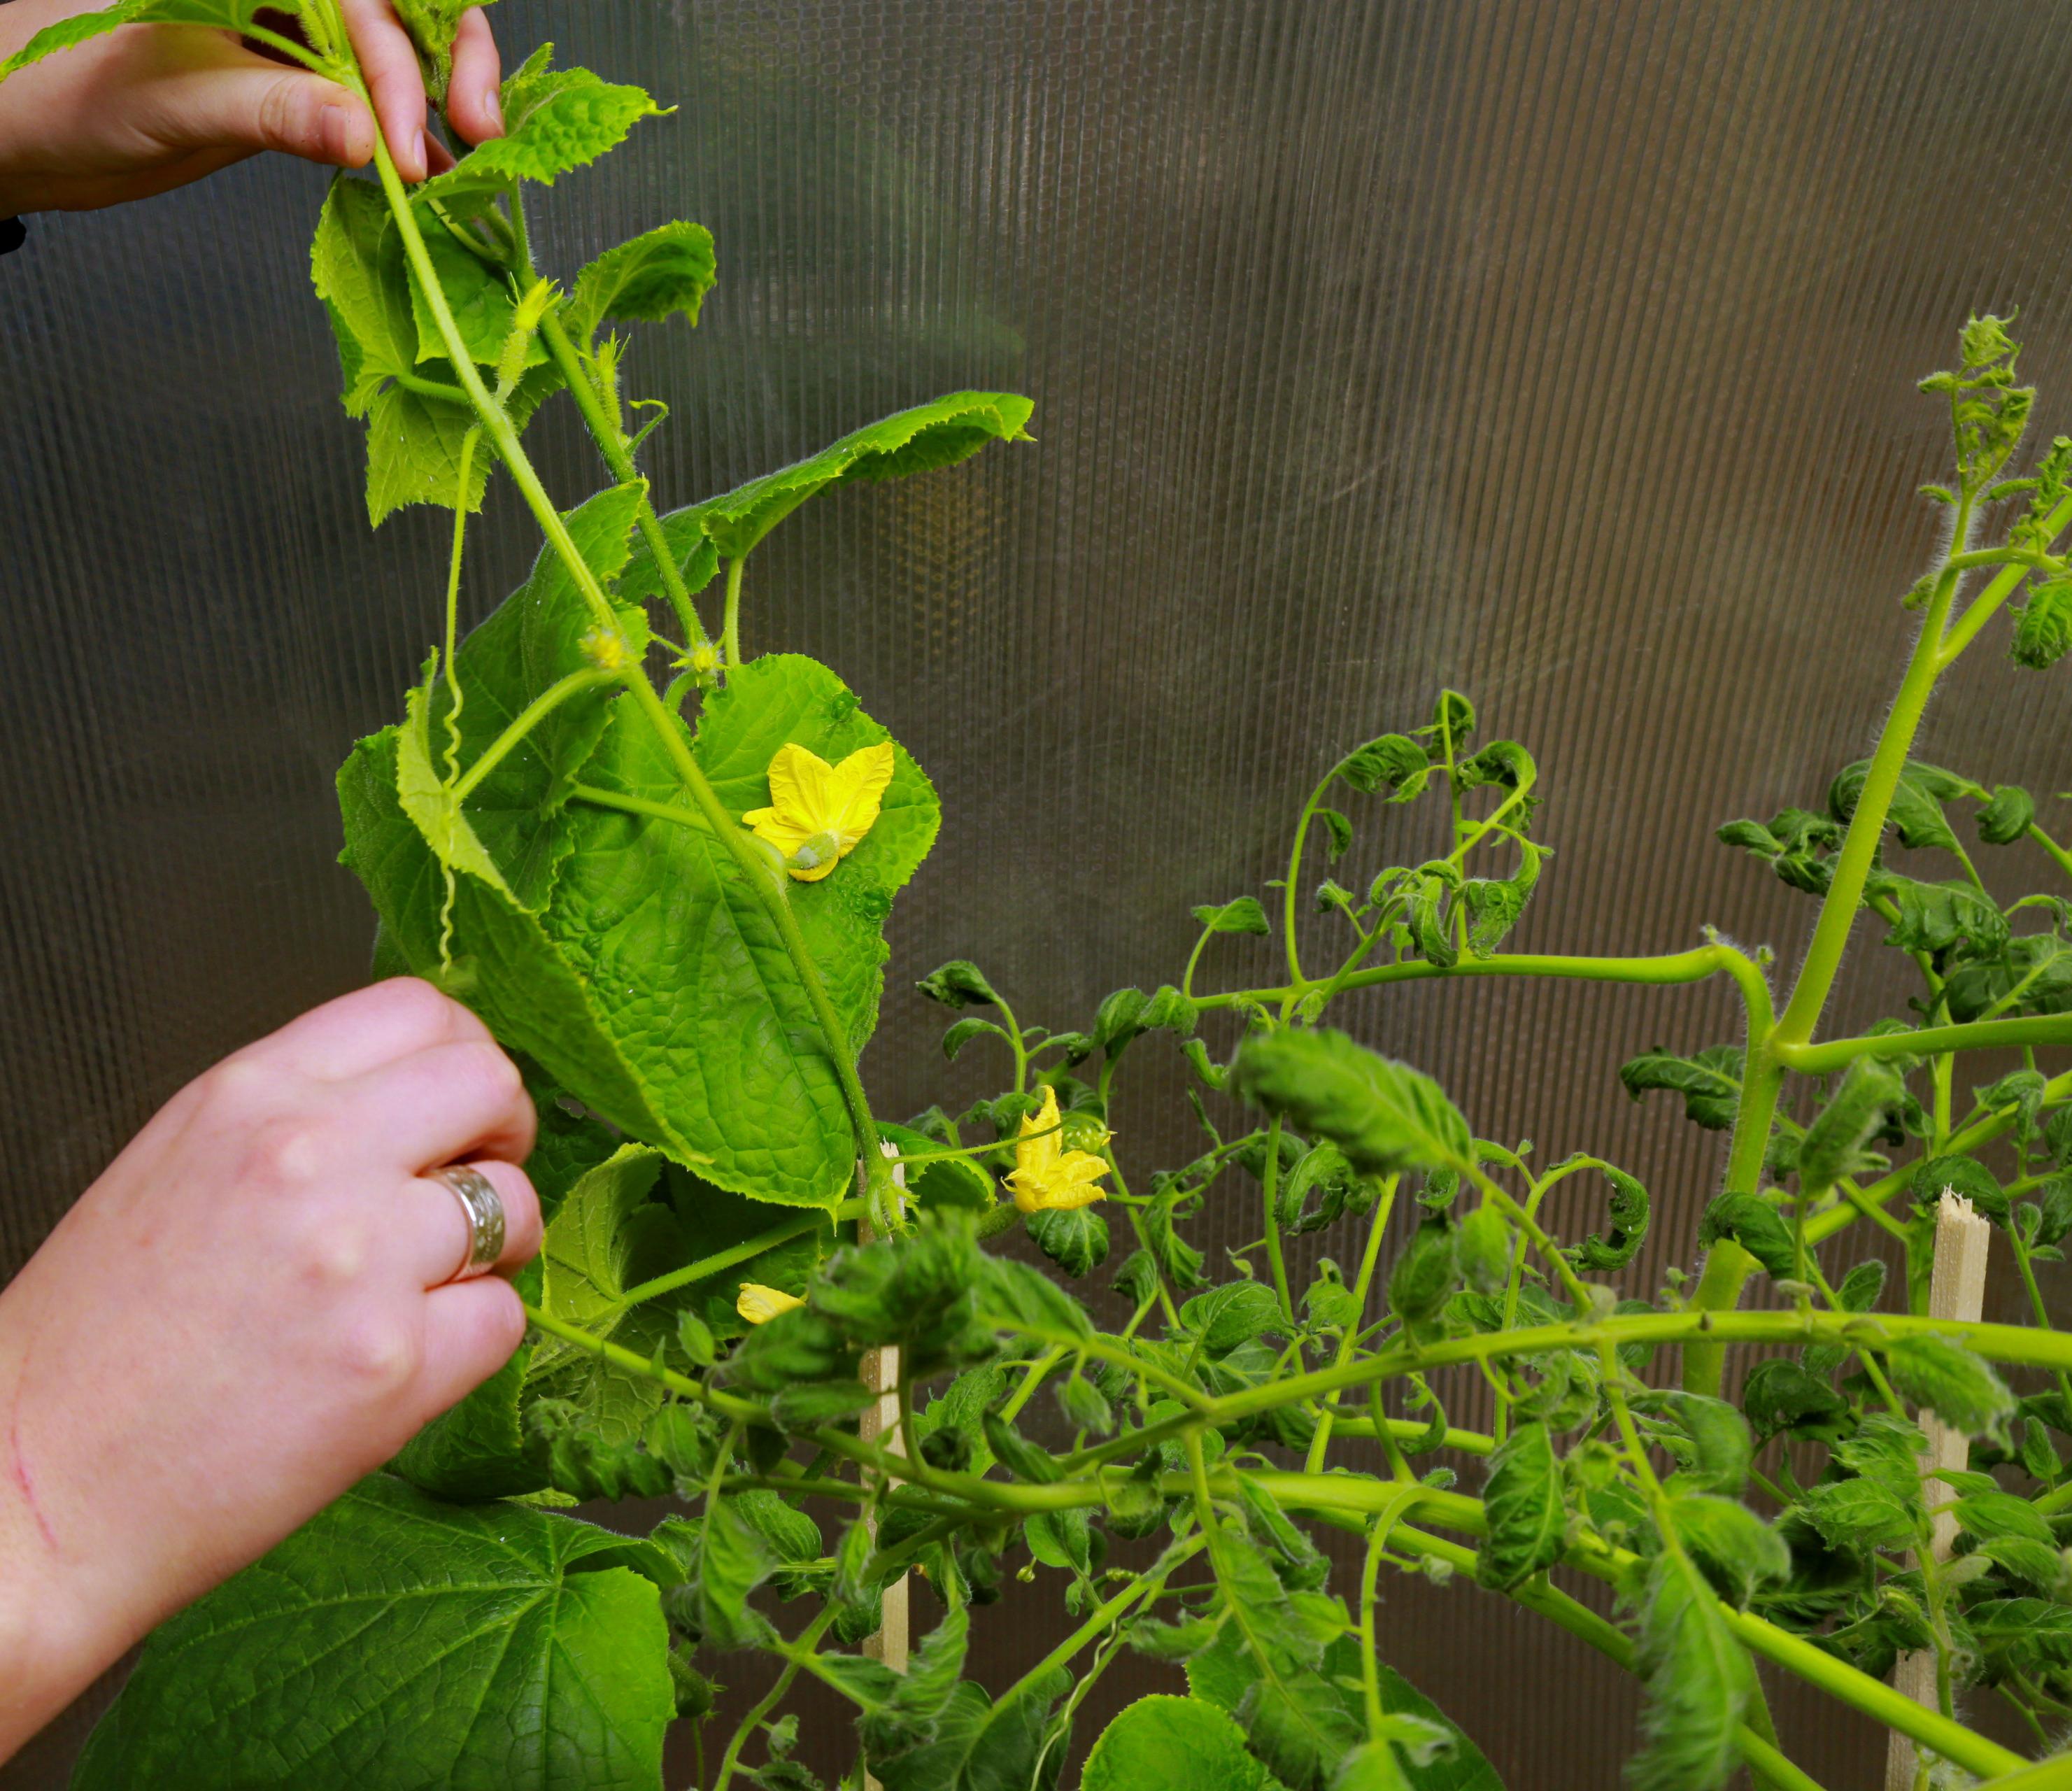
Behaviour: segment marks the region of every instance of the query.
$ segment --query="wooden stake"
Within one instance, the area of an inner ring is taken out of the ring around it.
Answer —
[[[896,1346],[865,1352],[859,1370],[864,1385],[880,1396],[859,1415],[859,1435],[865,1443],[880,1443],[887,1453],[902,1453],[899,1416],[900,1353]],[[863,1653],[900,1674],[907,1669],[910,1641],[909,1580],[904,1573],[882,1590],[880,1628],[863,1643]],[[874,1233],[867,1218],[858,1222],[859,1241],[870,1242]],[[905,1188],[904,1165],[894,1163],[892,1176],[902,1196]],[[865,1791],[882,1791],[878,1781],[866,1772]],[[887,1156],[897,1155],[897,1147],[886,1143],[882,1147]],[[862,1165],[858,1166],[859,1192],[864,1189]],[[867,1521],[875,1538],[875,1519]]]
[[[1975,1322],[1982,1316],[1991,1227],[1966,1199],[1946,1187],[1940,1200],[1934,1243],[1928,1314],[1931,1319]],[[1930,1412],[1922,1412],[1919,1421],[1929,1446],[1922,1460],[1922,1473],[1963,1469],[1968,1465],[1969,1438],[1945,1425]],[[1929,1708],[1938,1707],[1936,1653],[1928,1649],[1903,1655],[1894,1670],[1895,1688]],[[1912,1740],[1894,1731],[1889,1735],[1885,1791],[1914,1791],[1921,1768]],[[1936,1561],[1948,1559],[1959,1527],[1955,1514],[1945,1512],[1934,1517],[1930,1548]],[[1936,1488],[1930,1486],[1926,1496],[1938,1501]]]

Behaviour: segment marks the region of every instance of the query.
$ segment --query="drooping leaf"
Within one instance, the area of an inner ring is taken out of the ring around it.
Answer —
[[[1902,846],[1957,852],[1959,845],[1942,809],[1943,803],[1955,797],[1975,793],[1976,787],[1967,779],[1934,766],[1910,760],[1901,770],[1888,811],[1885,825],[1893,830]],[[1829,811],[1836,821],[1847,824],[1853,816],[1869,773],[1869,760],[1846,766],[1835,778],[1828,794]]]
[[[499,1791],[656,1791],[661,1782],[661,1742],[675,1706],[652,1549],[583,1523],[509,1505],[446,1506],[384,1476],[359,1484],[263,1558],[158,1628],[121,1696],[94,1733],[73,1781],[83,1791],[204,1791],[227,1784],[294,1785],[299,1791],[365,1791],[369,1785],[429,1783]]]
[[[1867,894],[1889,902],[1897,912],[1884,942],[1897,949],[1937,956],[1958,954],[1973,958],[1992,957],[2007,947],[2010,930],[2006,917],[1992,902],[1967,882],[1955,880],[1936,883],[1919,881],[1886,870],[1875,873],[1866,883]]]
[[[1076,1278],[1100,1266],[1108,1254],[1109,1235],[1106,1221],[1090,1206],[1069,1209],[1046,1208],[1026,1216],[1026,1229],[1041,1250],[1066,1275]]]
[[[678,517],[690,517],[723,558],[736,559],[749,553],[779,522],[818,493],[853,480],[884,480],[952,465],[975,453],[989,442],[1028,439],[1026,426],[1034,406],[1030,400],[1013,394],[962,392],[892,415],[843,438],[813,456],[664,519],[673,543]]]
[[[1478,1578],[1494,1590],[1509,1590],[1558,1561],[1564,1546],[1566,1516],[1560,1468],[1546,1425],[1535,1423],[1519,1425],[1493,1455],[1485,1498],[1488,1534],[1480,1552]]]
[[[1983,842],[2003,846],[2024,837],[2035,817],[2035,801],[2028,791],[2016,785],[1997,786],[1977,813],[1975,824]]]
[[[1596,1164],[1613,1188],[1607,1206],[1608,1225],[1602,1233],[1593,1233],[1577,1250],[1577,1266],[1590,1272],[1608,1272],[1624,1267],[1633,1258],[1649,1231],[1650,1204],[1646,1190],[1638,1179],[1609,1163]]]
[[[1677,1495],[1670,1501],[1671,1519],[1683,1544],[1717,1588],[1736,1604],[1745,1606],[1758,1588],[1769,1581],[1786,1579],[1790,1571],[1790,1551],[1777,1530],[1739,1502],[1707,1493],[1688,1492]]]
[[[1626,1062],[1619,1070],[1620,1081],[1636,1101],[1651,1089],[1673,1092],[1684,1098],[1686,1118],[1710,1130],[1727,1130],[1732,1126],[1740,1096],[1744,1052],[1738,1047],[1724,1045],[1708,1048],[1689,1057],[1680,1056],[1660,1047]]]
[[[1885,1348],[1886,1369],[1894,1388],[1909,1400],[1932,1410],[1946,1424],[1971,1436],[1991,1436],[2005,1443],[2007,1422],[2015,1409],[2014,1397],[1991,1365],[1960,1344],[1935,1336],[1911,1336],[1896,1340]]]
[[[1648,1744],[1627,1768],[1634,1791],[1720,1791],[1741,1763],[1736,1734],[1758,1688],[1753,1665],[1727,1627],[1709,1585],[1682,1554],[1667,1550],[1651,1564],[1642,1596],[1637,1668],[1646,1684],[1648,1696],[1642,1719]]]
[[[1788,1278],[1794,1274],[1797,1262],[1792,1230],[1774,1206],[1753,1194],[1729,1193],[1719,1196],[1708,1208],[1700,1226],[1699,1243],[1707,1246],[1723,1237],[1730,1238],[1757,1260],[1774,1278]]]
[[[674,220],[610,249],[582,269],[569,294],[566,327],[578,342],[587,344],[603,322],[661,322],[679,314],[696,325],[703,299],[715,282],[716,265],[711,233],[699,224]]]
[[[1472,1144],[1466,1122],[1431,1077],[1367,1050],[1335,1030],[1290,1030],[1248,1035],[1240,1046],[1230,1074],[1233,1090],[1257,1105],[1285,1116],[1303,1134],[1330,1138],[1360,1172],[1377,1174],[1407,1167],[1462,1167],[1472,1163]]]
[[[1890,1065],[1865,1056],[1852,1061],[1826,1105],[1807,1128],[1799,1152],[1798,1166],[1801,1191],[1809,1195],[1830,1189],[1839,1177],[1862,1167],[1861,1149],[1885,1125],[1888,1115],[1906,1100],[1904,1081]]]
[[[1211,933],[1268,935],[1272,928],[1263,907],[1256,898],[1248,896],[1237,897],[1227,903],[1196,907],[1190,911],[1194,920]]]
[[[2012,611],[2015,626],[2009,648],[2009,657],[2017,664],[2033,669],[2047,669],[2072,648],[2072,580],[2058,579],[2030,587],[2027,602]]]

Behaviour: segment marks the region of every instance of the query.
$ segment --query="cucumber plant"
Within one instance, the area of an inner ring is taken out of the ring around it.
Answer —
[[[337,178],[317,224],[311,274],[335,331],[347,414],[365,422],[370,520],[421,503],[454,513],[445,628],[394,725],[357,745],[339,776],[346,856],[379,913],[378,965],[430,978],[478,1011],[525,1068],[539,1106],[545,1250],[520,1281],[532,1328],[512,1361],[373,1477],[158,1633],[80,1762],[76,1784],[635,1791],[662,1784],[664,1737],[686,1725],[699,1791],[812,1788],[790,1694],[813,1680],[853,1709],[843,1783],[900,1791],[1029,1791],[1062,1781],[1087,1690],[1127,1650],[1170,1677],[1095,1737],[1078,1770],[1088,1791],[1494,1791],[1490,1762],[1376,1650],[1375,1602],[1391,1574],[1472,1581],[1634,1671],[1646,1692],[1630,1777],[1642,1791],[1815,1784],[1778,1745],[1758,1666],[1797,1676],[1914,1744],[1919,1783],[2072,1783],[2072,1756],[2037,1768],[1965,1719],[1988,1692],[2018,1711],[2043,1756],[2072,1710],[2072,1339],[2054,1329],[2035,1274],[2072,1228],[2072,860],[2028,792],[1910,756],[1925,706],[1955,661],[1990,636],[2039,671],[2072,648],[2072,439],[2017,471],[2033,398],[2001,319],[1971,320],[1955,368],[1923,382],[1951,422],[1948,545],[1910,593],[1914,640],[1873,752],[1799,806],[1720,832],[1818,904],[1794,974],[1716,935],[1666,956],[1581,957],[1503,950],[1547,864],[1535,761],[1447,690],[1423,724],[1363,742],[1329,768],[1300,811],[1276,894],[1209,903],[1178,982],[1113,994],[1081,1027],[1027,1025],[977,965],[947,961],[919,993],[955,1011],[944,1052],[989,1052],[1004,1085],[976,1105],[894,1123],[874,1110],[856,1064],[878,1018],[891,904],[929,851],[939,812],[927,777],[828,666],[744,648],[745,567],[794,510],[837,485],[935,471],[1027,434],[1028,400],[964,391],[882,421],[733,492],[664,512],[638,465],[660,407],[627,397],[621,327],[694,323],[716,278],[707,233],[668,220],[557,281],[536,264],[528,207],[659,112],[650,96],[537,52],[505,84],[506,135],[412,189],[378,149],[374,179]],[[1628,1287],[1654,1200],[1617,1164],[1479,1138],[1436,1083],[1326,1023],[1353,990],[1494,975],[1669,986],[1725,977],[1745,1008],[1741,1038],[1640,1052],[1617,1071],[1636,1099],[1665,1093],[1727,1140],[1718,1185],[1671,1196],[1704,1206],[1703,1272]],[[130,20],[233,30],[359,89],[334,0],[131,0],[47,31],[14,66]],[[1926,1315],[1933,1229],[1946,1189],[1989,1220],[2028,1289],[2033,1323],[1956,1324]],[[1178,1167],[1124,1166],[1105,1120],[1124,1062],[1169,1048],[1190,1066],[1201,1148]],[[469,522],[493,476],[512,480],[545,541],[528,579],[464,639],[457,617]],[[1919,982],[1909,1011],[1851,1037],[1819,1035],[1844,953],[1864,912]],[[1020,1678],[990,1690],[964,1671],[974,1616],[1034,1584],[1063,1601],[1062,1639]],[[596,442],[602,488],[564,513],[526,458],[526,424],[565,394]],[[1434,857],[1351,875],[1375,805],[1427,812]],[[1227,936],[1278,934],[1285,976],[1267,987],[1205,988]],[[1574,1243],[1548,1231],[1548,1193],[1579,1175],[1605,1188],[1604,1222]],[[668,1495],[675,1513],[631,1536],[565,1514],[577,1501]],[[1211,1201],[1256,1213],[1256,1239],[1211,1265],[1187,1231]],[[450,0],[400,0],[436,89],[458,16]],[[890,1587],[915,1587],[929,1620],[909,1659],[879,1642]],[[1868,1225],[1906,1274],[1831,1267],[1836,1237]],[[1445,1402],[1463,1374],[1493,1390],[1490,1431],[1457,1427]],[[1286,1240],[1328,1231],[1347,1250],[1297,1288]],[[1885,1682],[1902,1653],[1933,1657],[1937,1695],[1918,1702]],[[1971,1439],[1967,1466],[1927,1468],[1927,1418]],[[738,1722],[717,1722],[715,1671],[758,1688]],[[1116,1258],[1104,1324],[1069,1290]],[[1960,1094],[1959,1066],[1987,1049],[2017,1066]],[[1343,1531],[1356,1568],[1335,1591],[1321,1530]],[[1042,1274],[997,1247],[1019,1225],[1056,1270]],[[1581,1579],[1614,1588],[1617,1622],[1575,1595]],[[2028,864],[2056,880],[2039,894],[2000,892]]]

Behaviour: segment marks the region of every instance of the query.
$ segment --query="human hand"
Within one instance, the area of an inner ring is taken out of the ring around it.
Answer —
[[[368,1472],[508,1359],[525,1328],[517,1294],[495,1276],[450,1281],[468,1253],[469,1229],[456,1196],[422,1172],[460,1159],[472,1162],[496,1187],[507,1214],[506,1273],[534,1255],[541,1234],[537,1202],[519,1163],[530,1152],[536,1118],[518,1073],[475,1016],[422,982],[398,978],[335,1000],[233,1056],[191,1084],[162,1110],[80,1200],[0,1299],[0,1760],[157,1622],[254,1558]]]
[[[154,195],[196,179],[261,150],[276,150],[327,165],[361,167],[372,157],[376,113],[401,175],[413,182],[451,163],[442,146],[426,134],[426,99],[417,55],[388,0],[339,0],[350,35],[374,101],[374,109],[336,84],[257,53],[230,34],[171,24],[128,26],[47,58],[0,83],[0,217],[33,210],[88,210]],[[464,14],[455,43],[446,116],[457,133],[471,144],[502,134],[498,52],[479,7]],[[60,19],[96,9],[101,0],[10,0],[0,7],[0,60]]]

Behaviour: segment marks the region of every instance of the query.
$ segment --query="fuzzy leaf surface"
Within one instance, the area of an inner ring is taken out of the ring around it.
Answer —
[[[507,1505],[461,1508],[442,1505],[384,1476],[360,1484],[262,1558],[156,1631],[124,1693],[94,1733],[72,1782],[83,1791],[150,1785],[157,1791],[202,1791],[228,1784],[294,1785],[299,1791],[364,1791],[368,1785],[436,1783],[460,1791],[660,1791],[662,1735],[674,1711],[665,1628],[645,1546],[570,1519]]]

